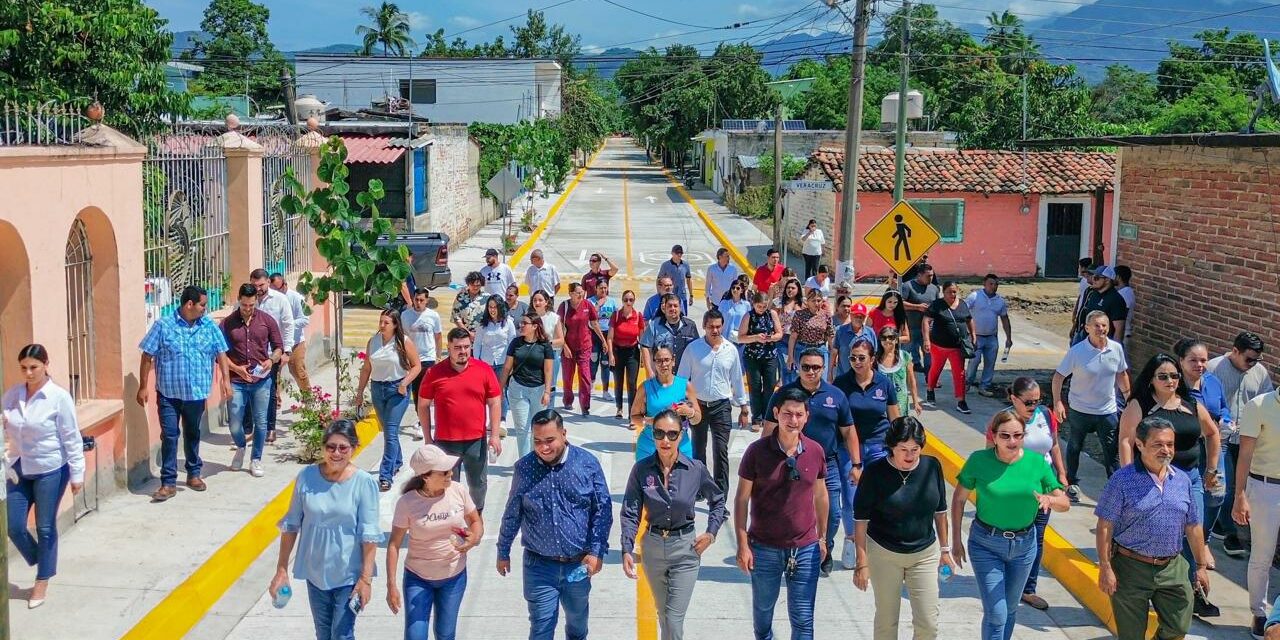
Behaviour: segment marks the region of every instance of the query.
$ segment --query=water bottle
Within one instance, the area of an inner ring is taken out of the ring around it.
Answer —
[[[487,458],[489,464],[495,464],[498,460],[498,455],[495,449],[491,446],[487,448],[488,454]]]
[[[945,564],[940,567],[939,571],[940,583],[948,583],[952,579],[953,575],[953,571],[950,565]]]
[[[461,527],[454,527],[452,530],[451,541],[456,547],[460,547],[466,544],[467,538],[470,532],[466,529]]]
[[[589,576],[587,566],[584,564],[580,564],[566,576],[566,582],[575,583],[587,579]]]
[[[290,600],[292,593],[291,587],[287,584],[280,587],[272,601],[273,606],[278,609],[284,608]]]
[[[1002,364],[1003,363],[1007,362],[1011,351],[1011,347],[1006,347],[1003,352],[1001,359]]]

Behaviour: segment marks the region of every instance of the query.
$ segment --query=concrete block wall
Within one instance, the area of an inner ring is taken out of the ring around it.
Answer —
[[[1280,266],[1274,250],[1280,238],[1280,182],[1270,169],[1280,158],[1280,148],[1238,149],[1170,146],[1123,148],[1120,152],[1120,223],[1137,226],[1137,239],[1118,239],[1117,262],[1132,267],[1137,301],[1130,347],[1132,365],[1137,369],[1156,351],[1167,351],[1178,338],[1190,335],[1206,340],[1213,355],[1227,351],[1236,333],[1247,329],[1259,333],[1271,353],[1280,348]],[[1273,376],[1280,375],[1280,363],[1268,357]]]
[[[467,239],[478,230],[496,218],[496,211],[492,201],[481,196],[478,173],[479,147],[469,136],[465,125],[446,124],[429,126],[426,133],[435,141],[429,149],[429,211],[415,222],[415,228],[426,231],[441,231],[449,234],[452,246],[456,246]]]

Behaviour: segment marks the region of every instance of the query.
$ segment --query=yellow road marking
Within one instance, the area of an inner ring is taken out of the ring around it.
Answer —
[[[635,274],[632,252],[632,240],[629,217],[629,208],[628,187],[625,169],[621,169],[622,183],[622,199],[624,218],[624,238],[627,275],[628,279],[634,280]]]
[[[755,268],[749,261],[743,252],[729,238],[720,227],[713,222],[708,214],[697,204],[695,200],[667,169],[662,169],[663,173],[678,192],[694,210],[704,224],[712,234],[728,251],[743,272],[754,276]]]
[[[294,489],[294,482],[290,482],[247,523],[169,594],[122,636],[122,640],[152,640],[156,638],[177,638],[185,636],[279,535],[277,523],[287,511]],[[362,452],[380,431],[376,418],[371,415],[358,423],[357,428],[361,444],[352,457]]]
[[[515,251],[508,260],[508,265],[518,264],[531,249],[536,241],[545,231],[547,227],[554,218],[558,214],[569,197],[581,181],[596,158],[608,146],[608,139],[592,155],[553,204],[547,215],[524,242]],[[521,290],[525,294],[527,287],[522,285]]]

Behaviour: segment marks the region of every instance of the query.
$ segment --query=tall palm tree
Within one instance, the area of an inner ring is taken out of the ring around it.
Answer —
[[[361,25],[356,28],[356,33],[363,37],[362,55],[371,55],[375,46],[381,43],[384,56],[391,55],[404,56],[408,50],[417,45],[410,35],[409,16],[394,3],[384,1],[378,7],[366,6],[360,10],[370,21],[371,25]]]
[[[1019,37],[1023,32],[1024,23],[1020,17],[1010,11],[1006,10],[1001,13],[991,12],[986,19],[987,23],[986,34],[983,40],[989,45],[1003,45],[1011,38]]]

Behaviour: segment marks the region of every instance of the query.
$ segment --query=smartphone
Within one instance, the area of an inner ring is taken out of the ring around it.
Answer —
[[[348,607],[355,615],[361,613],[364,606],[357,591],[353,589],[351,596],[348,603]]]

